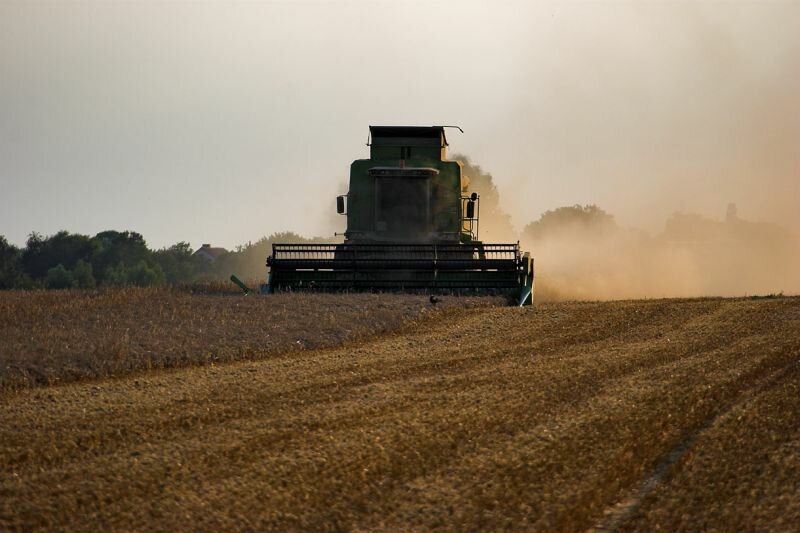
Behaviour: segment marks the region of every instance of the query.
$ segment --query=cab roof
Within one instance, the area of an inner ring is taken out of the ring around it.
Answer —
[[[448,146],[445,134],[445,126],[369,126],[370,132],[370,139],[367,144],[370,146],[387,146],[408,145],[410,140],[413,140],[412,144],[419,146],[434,146],[443,147]]]

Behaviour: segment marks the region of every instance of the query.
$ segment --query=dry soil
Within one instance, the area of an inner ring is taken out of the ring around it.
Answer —
[[[329,348],[287,352],[260,360],[145,372],[129,376],[15,390],[0,394],[0,529],[123,530],[500,530],[793,530],[800,519],[800,297],[764,299],[710,299],[541,304],[531,308],[489,307],[442,313],[398,331]]]

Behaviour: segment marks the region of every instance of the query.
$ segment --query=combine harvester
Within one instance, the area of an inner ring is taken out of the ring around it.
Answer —
[[[529,254],[521,252],[519,244],[488,244],[478,240],[480,197],[475,193],[468,194],[469,178],[463,175],[461,162],[446,160],[445,126],[422,127],[370,126],[370,159],[355,160],[351,165],[349,191],[347,195],[337,197],[337,212],[348,217],[343,244],[273,244],[272,255],[266,260],[269,271],[268,291],[401,291],[405,292],[506,294],[520,305],[532,303],[533,281],[533,261]]]

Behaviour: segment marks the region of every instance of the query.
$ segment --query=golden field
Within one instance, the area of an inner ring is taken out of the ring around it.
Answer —
[[[8,291],[0,292],[0,380],[0,389],[56,384],[84,379],[124,375],[139,371],[263,358],[276,354],[332,346],[402,328],[421,318],[455,307],[487,306],[498,302],[498,298],[447,298],[439,305],[431,306],[426,296],[362,294],[337,295],[279,294],[268,297],[245,296],[231,285],[209,284],[186,289],[152,288],[107,289],[95,291]]]
[[[8,377],[0,399],[0,529],[123,530],[592,530],[792,530],[800,520],[800,298],[667,300],[538,304],[529,308],[483,306],[468,299],[445,298],[435,307],[419,296],[337,295],[263,298],[130,291],[114,305],[114,317],[128,328],[126,347],[110,371],[74,372],[76,353],[101,358],[114,335],[102,336],[107,308],[93,309],[78,292],[36,296],[54,299],[52,311],[41,310],[41,299],[2,295],[2,335],[16,334],[14,344],[3,343],[2,362],[51,361],[46,379]],[[285,331],[285,341],[270,345],[264,329]],[[128,357],[162,362],[150,366],[124,363]],[[302,332],[307,335],[304,350],[289,347]],[[50,322],[51,333],[35,334]]]

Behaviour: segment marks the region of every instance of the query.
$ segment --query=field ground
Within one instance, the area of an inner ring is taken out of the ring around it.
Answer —
[[[532,308],[488,307],[444,310],[379,335],[366,335],[322,348],[264,353],[256,360],[142,372],[127,376],[5,390],[0,397],[0,529],[137,530],[208,530],[229,529],[318,530],[516,529],[521,530],[793,530],[800,520],[800,298],[711,299],[542,304]],[[313,328],[313,322],[286,314],[286,328]],[[226,331],[237,331],[236,319],[252,323],[243,313],[217,332],[224,346]],[[140,310],[164,336],[164,330],[153,306]],[[91,327],[79,319],[65,329]]]
[[[49,385],[91,378],[126,375],[139,371],[263,358],[281,353],[333,346],[404,328],[423,318],[452,309],[497,304],[501,298],[445,298],[441,304],[432,307],[425,296],[361,294],[336,295],[282,294],[266,297],[246,296],[230,287],[210,285],[196,288],[212,293],[191,293],[186,290],[155,288],[110,289],[95,291],[0,291],[0,389],[19,388],[45,384]]]

